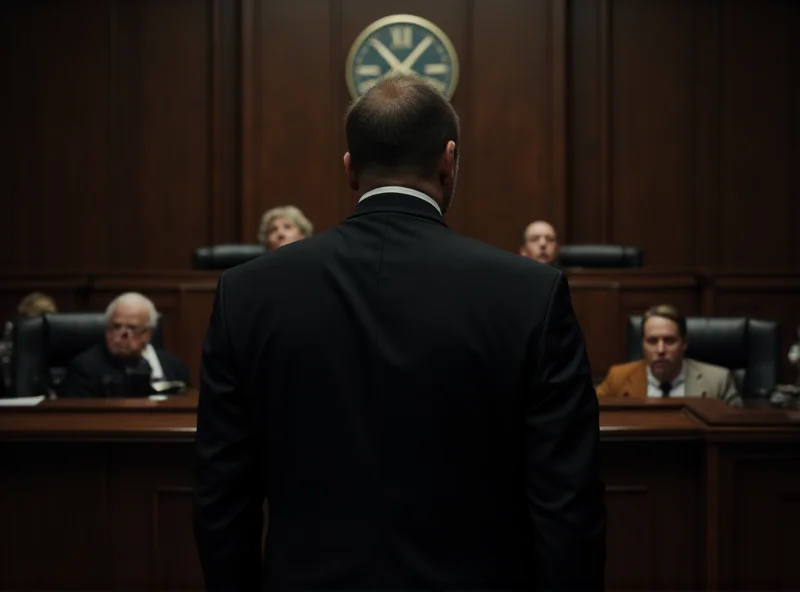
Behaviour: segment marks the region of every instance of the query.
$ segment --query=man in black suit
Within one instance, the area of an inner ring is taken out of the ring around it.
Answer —
[[[165,381],[189,384],[189,373],[187,367],[177,356],[166,351],[154,348],[150,343],[159,316],[152,301],[140,293],[130,292],[120,295],[111,302],[106,311],[106,327],[104,341],[90,348],[73,359],[67,367],[64,379],[57,389],[59,397],[122,397],[138,395],[145,396],[150,393],[152,383]]]
[[[203,352],[197,434],[195,533],[208,590],[449,590],[600,590],[604,584],[604,488],[598,470],[598,406],[581,331],[574,315],[565,278],[558,270],[461,236],[448,229],[442,217],[451,204],[457,175],[458,118],[449,103],[429,85],[411,76],[394,76],[385,79],[352,104],[345,119],[348,151],[343,160],[349,185],[361,197],[353,213],[339,226],[227,271],[221,276]],[[269,525],[262,556],[262,503],[269,503]]]

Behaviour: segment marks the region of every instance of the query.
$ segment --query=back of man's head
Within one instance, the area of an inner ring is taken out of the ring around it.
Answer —
[[[450,140],[458,146],[459,136],[459,122],[457,114],[445,97],[418,76],[406,74],[393,74],[385,78],[352,103],[346,114],[345,123],[346,137],[352,170],[358,177],[367,174],[377,177],[393,177],[402,176],[429,179],[435,176],[441,159]]]

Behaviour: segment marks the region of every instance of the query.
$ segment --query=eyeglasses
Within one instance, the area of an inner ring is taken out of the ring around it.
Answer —
[[[135,325],[119,323],[112,323],[107,326],[109,330],[115,333],[127,332],[135,335],[143,333],[148,330],[148,327],[144,326]]]

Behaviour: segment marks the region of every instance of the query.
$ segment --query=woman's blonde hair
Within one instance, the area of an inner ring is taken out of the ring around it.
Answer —
[[[281,206],[273,208],[267,211],[262,217],[258,233],[258,241],[266,245],[269,233],[269,228],[273,220],[277,218],[287,218],[297,225],[301,233],[306,237],[311,236],[313,232],[313,225],[300,209],[294,206],[289,205],[287,206]]]
[[[18,314],[23,317],[33,318],[48,313],[57,312],[57,308],[54,300],[49,296],[41,292],[36,291],[29,294],[22,299],[18,306]]]

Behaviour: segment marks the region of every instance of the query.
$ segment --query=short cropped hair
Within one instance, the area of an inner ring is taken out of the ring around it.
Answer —
[[[36,291],[25,296],[19,303],[17,311],[20,316],[30,318],[37,317],[47,313],[57,312],[57,308],[54,300],[46,294]]]
[[[136,292],[127,292],[116,297],[108,306],[105,312],[105,320],[107,325],[110,324],[111,320],[116,309],[120,304],[127,304],[138,305],[146,309],[148,313],[148,327],[153,329],[157,326],[158,320],[158,312],[153,302],[145,296]]]
[[[429,178],[435,175],[439,160],[449,141],[454,141],[458,147],[460,131],[459,119],[454,109],[443,95],[420,77],[412,74],[391,74],[352,102],[345,116],[345,128],[347,144],[353,170],[358,177],[366,172],[381,174],[394,173],[413,175],[423,178]]]
[[[674,322],[677,324],[681,338],[685,339],[687,335],[687,325],[686,318],[680,314],[679,310],[675,306],[667,304],[660,304],[649,307],[642,317],[642,322],[641,329],[644,336],[644,327],[646,322],[649,318],[656,317],[665,318]]]
[[[258,241],[263,244],[267,243],[271,223],[277,218],[287,218],[296,224],[304,237],[308,237],[312,235],[313,231],[313,225],[300,209],[291,205],[274,207],[267,211],[262,217],[258,232]]]

